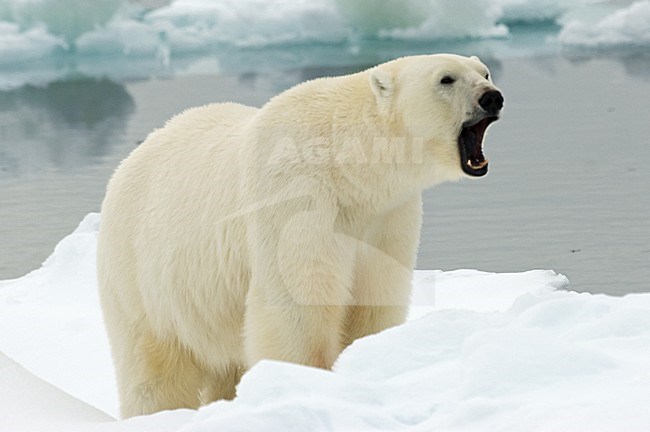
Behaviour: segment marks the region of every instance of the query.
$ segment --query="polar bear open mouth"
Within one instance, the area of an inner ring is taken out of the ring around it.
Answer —
[[[461,166],[464,172],[469,175],[478,177],[486,174],[488,170],[488,162],[483,153],[483,140],[487,127],[499,118],[495,116],[486,117],[474,124],[468,126],[464,125],[458,138]]]

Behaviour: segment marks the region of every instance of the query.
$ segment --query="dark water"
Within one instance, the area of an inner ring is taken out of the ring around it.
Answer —
[[[474,268],[489,271],[521,271],[538,268],[552,268],[569,276],[575,290],[616,294],[650,291],[650,177],[647,166],[650,159],[650,59],[636,55],[628,57],[571,59],[559,56],[504,61],[485,59],[506,96],[505,118],[493,126],[485,144],[492,172],[485,178],[440,186],[425,193],[425,216],[418,267],[424,269]],[[20,276],[40,265],[60,239],[72,231],[87,212],[98,211],[106,183],[113,169],[152,129],[161,126],[167,118],[185,108],[210,102],[230,100],[259,106],[271,96],[296,83],[315,76],[350,72],[358,67],[306,68],[280,72],[250,73],[226,76],[199,76],[121,83],[104,80],[86,80],[53,83],[43,88],[27,87],[0,93],[0,280]]]

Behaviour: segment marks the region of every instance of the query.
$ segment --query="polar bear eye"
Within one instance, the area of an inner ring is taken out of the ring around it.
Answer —
[[[485,79],[488,80],[489,80],[490,75],[488,72],[485,76]]]
[[[455,80],[453,77],[449,76],[445,76],[441,79],[440,83],[446,85],[454,84]]]

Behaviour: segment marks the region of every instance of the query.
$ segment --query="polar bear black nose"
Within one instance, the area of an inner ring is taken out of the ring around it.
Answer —
[[[479,100],[479,104],[483,109],[489,113],[495,113],[502,109],[503,105],[504,99],[502,95],[499,91],[495,90],[491,90],[483,94]]]

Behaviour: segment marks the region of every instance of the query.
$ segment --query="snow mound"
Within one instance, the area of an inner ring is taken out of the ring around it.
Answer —
[[[566,45],[592,48],[637,47],[650,46],[650,0],[636,1],[627,7],[619,9],[599,19],[595,19],[585,16],[568,19],[558,37],[561,42]]]
[[[109,347],[100,311],[95,269],[95,252],[99,218],[97,214],[89,214],[74,232],[59,242],[54,251],[41,268],[19,279],[0,282],[0,350],[37,376],[78,398],[113,415],[117,413],[117,398]]]
[[[196,411],[180,410],[111,423],[92,406],[116,417],[117,399],[107,340],[102,325],[95,280],[95,252],[99,215],[89,214],[74,233],[62,240],[42,268],[16,280],[0,282],[0,350],[23,366],[19,366],[0,354],[0,430],[168,431],[201,432],[205,431],[298,430],[323,431],[356,430],[427,430],[638,431],[650,429],[650,415],[644,402],[650,399],[650,376],[647,372],[647,360],[650,356],[650,294],[636,294],[621,298],[568,292],[568,279],[549,270],[501,275],[470,270],[416,272],[410,322],[355,342],[339,358],[333,372],[279,362],[261,361],[242,378],[235,401],[219,401]],[[67,398],[48,382],[79,399]]]
[[[202,409],[190,425],[181,430],[186,432],[272,430],[346,431],[351,430],[436,430],[619,431],[641,431],[650,426],[650,415],[643,401],[650,397],[650,380],[645,363],[650,353],[650,295],[636,295],[622,299],[565,292],[548,292],[521,296],[507,313],[483,313],[466,310],[442,310],[404,325],[358,341],[342,354],[333,373],[293,365],[271,362],[261,362],[243,378],[236,401],[217,403]]]
[[[21,430],[30,431],[56,429],[64,429],[85,424],[107,422],[112,419],[108,415],[74,398],[51,385],[35,377],[18,364],[0,353],[0,404],[0,429],[11,426],[13,432]]]

